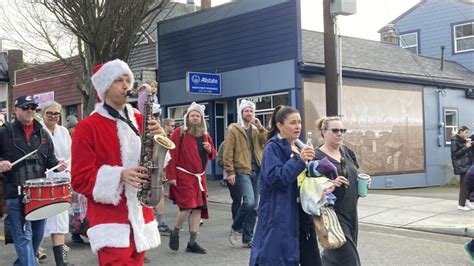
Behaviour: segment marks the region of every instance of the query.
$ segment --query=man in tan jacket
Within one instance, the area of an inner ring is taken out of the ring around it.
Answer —
[[[231,185],[236,185],[239,189],[243,199],[242,203],[231,227],[229,238],[230,243],[234,246],[241,246],[250,248],[253,235],[253,231],[257,216],[258,194],[260,167],[264,146],[266,142],[266,130],[255,116],[255,103],[243,99],[238,108],[238,123],[234,123],[229,126],[225,140],[224,154],[223,158],[224,164],[224,169],[228,176],[227,182]]]

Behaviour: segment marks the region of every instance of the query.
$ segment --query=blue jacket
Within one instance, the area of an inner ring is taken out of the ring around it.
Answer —
[[[290,143],[285,139],[279,139],[276,135],[267,142],[264,152],[261,167],[260,192],[260,200],[258,214],[258,220],[254,236],[252,250],[249,265],[297,265],[299,260],[299,223],[298,219],[299,215],[297,201],[298,194],[297,183],[297,177],[305,168],[305,162],[297,155],[291,157],[292,152]]]

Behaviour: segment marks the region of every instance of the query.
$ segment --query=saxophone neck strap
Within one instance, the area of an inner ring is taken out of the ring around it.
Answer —
[[[107,111],[112,117],[120,120],[126,123],[134,132],[137,136],[140,136],[140,134],[138,130],[133,124],[129,117],[129,116],[127,108],[124,108],[125,117],[122,116],[117,110],[110,106],[105,102],[104,103],[104,107]]]

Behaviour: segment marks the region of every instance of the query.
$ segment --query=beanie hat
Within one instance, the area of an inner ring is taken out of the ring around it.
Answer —
[[[196,103],[197,102],[192,102],[185,115],[184,116],[184,123],[183,130],[185,131],[188,129],[187,124],[187,120],[188,114],[192,111],[194,111],[199,112],[202,118],[202,120],[201,122],[203,123],[204,133],[207,134],[207,127],[206,122],[204,117],[205,115],[204,113],[205,109],[205,105],[201,105]]]
[[[242,117],[242,112],[247,108],[252,108],[254,113],[255,113],[256,107],[254,103],[250,101],[243,99],[245,100],[242,100],[239,106],[238,111],[238,123],[242,126],[244,126],[244,123]]]
[[[114,81],[122,75],[126,75],[130,77],[131,81],[131,85],[134,84],[134,77],[132,72],[127,64],[123,61],[119,59],[116,59],[103,64],[98,65],[93,68],[93,76],[90,78],[97,92],[97,95],[100,100],[104,100],[105,94]]]
[[[66,128],[69,129],[75,127],[76,127],[76,126],[78,122],[78,121],[75,115],[69,115],[68,117],[67,115],[66,122]]]

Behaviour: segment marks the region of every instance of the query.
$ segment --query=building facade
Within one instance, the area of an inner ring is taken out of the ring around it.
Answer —
[[[272,109],[280,104],[296,106],[303,114],[305,132],[315,131],[315,121],[326,114],[325,95],[323,33],[301,30],[300,1],[280,0],[264,0],[260,1],[242,0],[166,21],[159,26],[159,49],[160,97],[165,116],[181,121],[190,103],[195,101],[206,105],[206,119],[217,147],[223,139],[228,124],[237,120],[236,108],[243,98],[256,102],[258,116],[266,126]],[[474,89],[474,77],[473,72],[452,61],[443,62],[444,68],[440,70],[441,60],[418,56],[396,45],[353,38],[342,38],[342,116],[348,131],[345,144],[355,151],[361,163],[361,171],[374,175],[372,187],[385,189],[442,185],[454,176],[450,167],[449,142],[452,132],[459,124],[472,123],[474,100],[465,97],[467,91]],[[194,94],[186,90],[186,72],[220,73],[222,88],[220,94]],[[215,178],[219,178],[221,171],[213,163],[208,170]]]
[[[409,49],[418,54],[435,58],[441,58],[441,46],[445,46],[444,55],[445,59],[457,62],[474,72],[474,2],[467,0],[423,0],[391,22],[395,27],[400,36],[399,42],[399,46]]]
[[[66,59],[66,63],[59,61],[52,62],[16,71],[15,85],[13,87],[13,99],[21,95],[33,95],[41,108],[41,105],[53,100],[59,103],[63,106],[61,117],[62,123],[65,123],[65,120],[68,115],[75,115],[80,119],[82,119],[84,107],[83,98],[80,90],[82,82],[80,77],[81,69],[79,57],[74,57]]]

